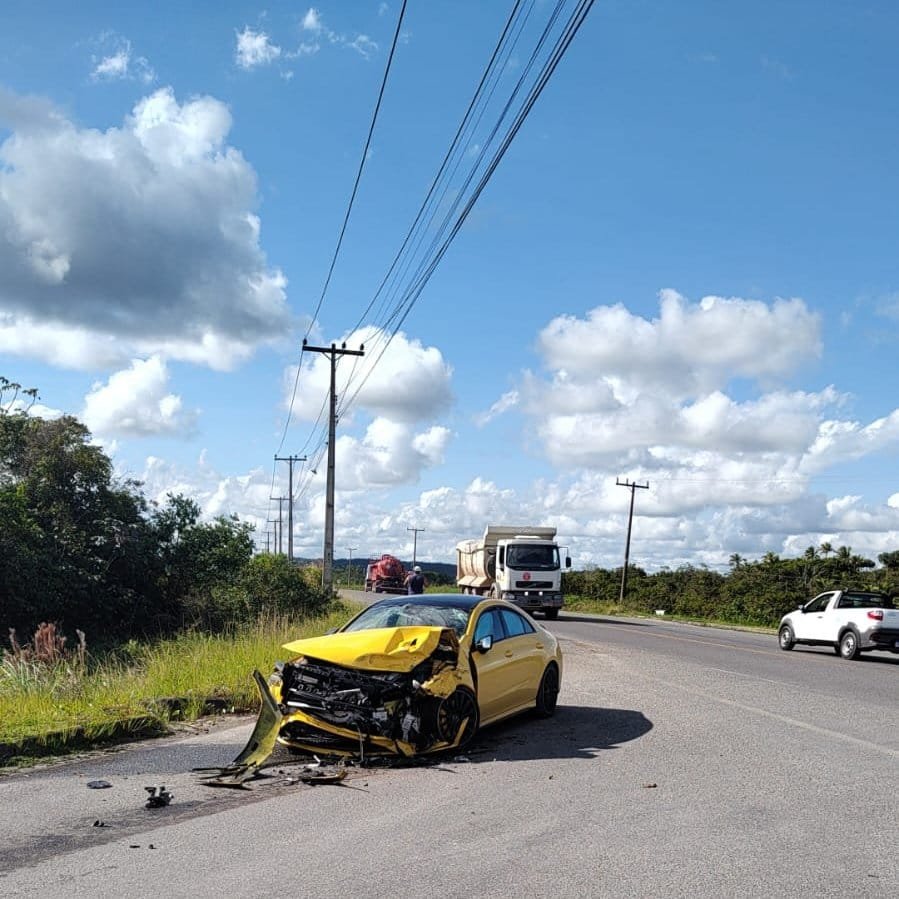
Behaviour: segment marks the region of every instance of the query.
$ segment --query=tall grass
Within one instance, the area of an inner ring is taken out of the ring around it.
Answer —
[[[200,716],[211,698],[232,710],[256,710],[259,701],[251,675],[254,667],[267,674],[277,660],[284,657],[283,642],[320,633],[345,621],[349,615],[345,608],[327,616],[296,623],[284,617],[268,617],[223,635],[192,633],[150,644],[129,643],[118,653],[101,660],[59,658],[49,663],[6,651],[0,663],[0,743],[8,746],[46,738],[54,745],[65,746],[66,742],[102,740],[114,732],[164,730],[169,719],[192,720]]]

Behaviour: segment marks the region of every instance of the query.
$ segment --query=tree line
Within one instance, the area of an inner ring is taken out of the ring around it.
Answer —
[[[66,632],[84,631],[94,646],[128,639],[168,635],[193,626],[215,631],[270,611],[300,616],[321,610],[333,599],[320,589],[320,572],[304,572],[280,556],[253,554],[252,527],[232,516],[201,521],[201,510],[193,500],[172,494],[160,505],[145,499],[139,481],[116,478],[110,457],[93,442],[86,426],[70,415],[51,420],[31,416],[15,398],[28,395],[34,403],[37,393],[0,377],[0,633],[32,634],[41,622],[54,622]]]
[[[645,613],[663,610],[672,614],[761,625],[774,625],[786,613],[820,593],[833,589],[859,589],[883,592],[893,596],[899,595],[899,550],[878,554],[879,568],[874,561],[855,554],[847,545],[836,548],[826,542],[818,546],[809,546],[801,557],[784,559],[770,552],[758,560],[750,561],[738,554],[731,555],[729,570],[723,573],[700,566],[687,565],[650,574],[636,566],[628,566],[627,591],[623,604],[624,610]],[[622,569],[597,569],[564,573],[564,588],[567,596],[581,596],[609,603],[619,603]]]

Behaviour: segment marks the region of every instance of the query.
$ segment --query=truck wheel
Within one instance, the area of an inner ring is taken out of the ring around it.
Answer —
[[[850,660],[854,660],[858,658],[860,653],[858,637],[854,630],[847,630],[840,639],[839,646],[840,654],[843,659]]]
[[[548,608],[544,610],[545,619],[550,620],[555,620],[558,618],[559,610],[556,608]]]
[[[545,670],[537,692],[535,708],[539,717],[550,717],[555,713],[559,688],[559,672],[557,667],[554,663],[550,663]]]
[[[794,634],[791,627],[786,624],[780,628],[778,636],[780,649],[787,651],[792,650],[795,644]]]

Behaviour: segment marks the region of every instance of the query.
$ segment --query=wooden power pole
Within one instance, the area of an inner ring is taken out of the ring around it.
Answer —
[[[346,355],[364,356],[364,345],[358,350],[348,350],[345,343],[339,348],[333,343],[328,347],[320,347],[310,346],[304,338],[302,351],[317,352],[330,356],[330,401],[325,518],[325,527],[323,553],[322,586],[327,591],[333,591],[334,520],[335,460],[336,424],[337,422],[336,363],[337,357]]]
[[[634,503],[635,489],[649,489],[649,483],[639,484],[635,482],[631,482],[626,479],[623,481],[616,479],[616,485],[624,486],[630,489],[631,493],[627,532],[625,553],[620,592],[619,603],[621,606],[625,599],[627,584],[627,574],[629,562],[629,553]]]

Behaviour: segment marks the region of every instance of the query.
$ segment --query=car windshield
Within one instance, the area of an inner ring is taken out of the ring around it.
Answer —
[[[520,570],[524,569],[537,570],[556,570],[560,567],[557,547],[552,545],[542,545],[510,544],[507,549],[506,565],[510,568]]]
[[[456,607],[449,604],[441,605],[418,603],[414,601],[401,602],[379,603],[368,608],[344,627],[343,632],[389,627],[410,626],[435,626],[452,628],[458,636],[462,635],[467,625],[470,614],[470,609]]]

